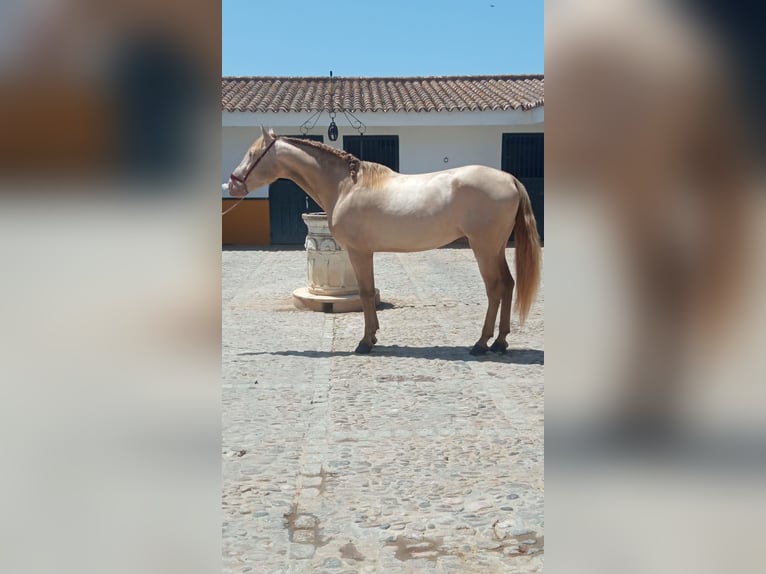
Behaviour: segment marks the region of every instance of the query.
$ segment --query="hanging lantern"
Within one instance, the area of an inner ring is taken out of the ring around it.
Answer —
[[[328,139],[333,142],[337,141],[339,136],[339,130],[335,120],[336,116],[335,103],[335,97],[336,87],[332,71],[330,71],[330,84],[327,94],[328,100],[324,107],[315,112],[300,126],[302,135],[307,136],[309,131],[314,127],[325,110],[329,110],[330,123],[328,127],[327,134]],[[365,124],[351,112],[340,107],[339,111],[343,112],[351,127],[359,131],[360,135],[364,135],[366,128]],[[360,159],[362,159],[364,144],[360,142]]]
[[[335,88],[333,81],[333,73],[330,69],[330,112],[329,114],[331,122],[328,128],[328,139],[331,141],[336,141],[338,138],[338,129],[334,119],[336,115],[334,110],[334,106]]]
[[[328,139],[331,141],[336,141],[338,138],[338,128],[334,120],[335,113],[330,113],[330,117],[331,121],[328,130]]]
[[[333,119],[331,122],[328,128],[328,137],[330,141],[336,141],[338,138],[338,128]]]

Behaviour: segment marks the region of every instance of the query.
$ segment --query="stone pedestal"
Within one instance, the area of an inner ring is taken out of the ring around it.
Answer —
[[[356,278],[347,253],[335,241],[330,232],[326,213],[312,213],[301,216],[309,229],[306,239],[308,287],[296,289],[293,293],[293,301],[296,307],[325,312],[337,312],[358,311],[362,309]],[[380,301],[379,292],[376,288],[376,306]]]

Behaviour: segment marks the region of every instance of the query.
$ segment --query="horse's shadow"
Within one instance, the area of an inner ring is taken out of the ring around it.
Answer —
[[[537,349],[509,349],[505,354],[489,352],[483,355],[473,356],[469,354],[470,347],[460,346],[431,346],[423,347],[401,346],[380,346],[374,347],[368,357],[395,357],[446,360],[467,360],[483,362],[497,362],[530,365],[544,365],[544,351]],[[267,355],[312,358],[319,358],[353,356],[362,356],[350,351],[281,350],[283,351],[263,351],[238,353],[239,356]]]

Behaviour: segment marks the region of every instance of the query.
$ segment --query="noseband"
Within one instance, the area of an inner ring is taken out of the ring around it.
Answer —
[[[243,178],[236,176],[233,172],[230,176],[231,179],[240,183],[244,186],[247,193],[248,193],[246,181],[249,176],[254,169],[258,164],[265,156],[271,148],[275,143],[278,138],[276,135],[248,170]]]

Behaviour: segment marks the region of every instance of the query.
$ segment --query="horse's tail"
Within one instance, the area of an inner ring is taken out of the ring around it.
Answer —
[[[516,282],[516,295],[515,306],[521,324],[524,323],[535,298],[540,281],[541,269],[541,246],[535,218],[528,193],[524,186],[518,179],[514,178],[519,193],[520,201],[516,216],[515,225]]]

